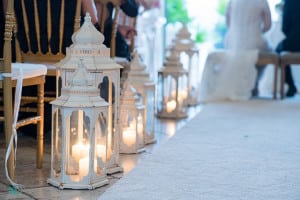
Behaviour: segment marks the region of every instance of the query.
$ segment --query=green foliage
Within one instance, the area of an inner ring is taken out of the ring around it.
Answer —
[[[185,0],[166,0],[166,9],[167,23],[173,23],[180,22],[187,23],[191,21],[190,16],[189,18],[188,12],[183,1]]]
[[[217,7],[217,11],[221,16],[225,16],[227,6],[228,0],[219,0],[218,6]]]
[[[196,43],[200,43],[204,42],[207,38],[207,32],[203,30],[198,30],[195,37],[195,41]]]

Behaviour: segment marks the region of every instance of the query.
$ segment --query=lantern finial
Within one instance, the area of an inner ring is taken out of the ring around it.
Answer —
[[[85,45],[90,44],[99,45],[103,45],[104,39],[104,38],[103,34],[96,29],[94,25],[91,21],[91,17],[89,13],[87,11],[85,18],[84,17],[84,22],[80,29],[72,35],[72,41],[74,44]]]

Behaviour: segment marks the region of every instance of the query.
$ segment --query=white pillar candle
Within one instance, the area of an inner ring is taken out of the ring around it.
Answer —
[[[167,113],[169,113],[173,112],[176,108],[176,101],[174,100],[170,100],[172,101],[168,101],[166,105],[166,109]]]
[[[86,176],[88,174],[89,170],[89,157],[86,157],[79,160],[79,176]],[[94,159],[94,171],[97,171],[97,161],[98,160]]]
[[[81,176],[85,176],[87,175],[89,170],[88,171],[89,167],[89,159],[90,158],[86,157],[79,160],[79,175]]]
[[[72,145],[72,156],[75,160],[79,161],[78,160],[84,157],[87,157],[89,154],[89,145],[83,145],[82,143],[79,143]]]
[[[124,144],[128,146],[130,146],[134,144],[135,144],[136,140],[136,134],[135,129],[125,128],[124,127],[122,135],[123,141]]]

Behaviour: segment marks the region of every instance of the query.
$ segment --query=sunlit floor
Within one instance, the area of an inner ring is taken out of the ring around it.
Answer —
[[[47,180],[50,175],[50,159],[51,147],[49,137],[46,137],[45,141],[44,160],[44,164],[43,169],[36,169],[35,164],[36,151],[35,150],[36,143],[34,138],[25,135],[19,135],[18,138],[16,170],[16,182],[24,186],[24,188],[22,192],[17,191],[10,187],[5,175],[4,164],[5,148],[4,137],[3,133],[0,133],[0,158],[2,161],[0,164],[0,200],[9,199],[58,199],[95,199],[101,195],[105,190],[129,172],[145,158],[166,142],[169,139],[182,127],[200,111],[202,107],[200,106],[195,107],[190,107],[188,111],[188,118],[179,120],[159,119],[156,118],[155,129],[156,143],[146,146],[146,151],[139,154],[121,154],[120,159],[121,165],[124,169],[124,173],[118,173],[108,176],[109,184],[94,190],[60,190],[47,184]]]

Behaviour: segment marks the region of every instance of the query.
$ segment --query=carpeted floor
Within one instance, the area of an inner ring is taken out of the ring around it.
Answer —
[[[217,103],[206,105],[200,113],[171,139],[143,161],[127,175],[121,179],[97,199],[104,200],[120,200],[124,199],[133,200],[191,200],[295,200],[300,200],[300,98],[294,98],[282,101],[264,100],[254,100],[243,102],[238,102]]]

